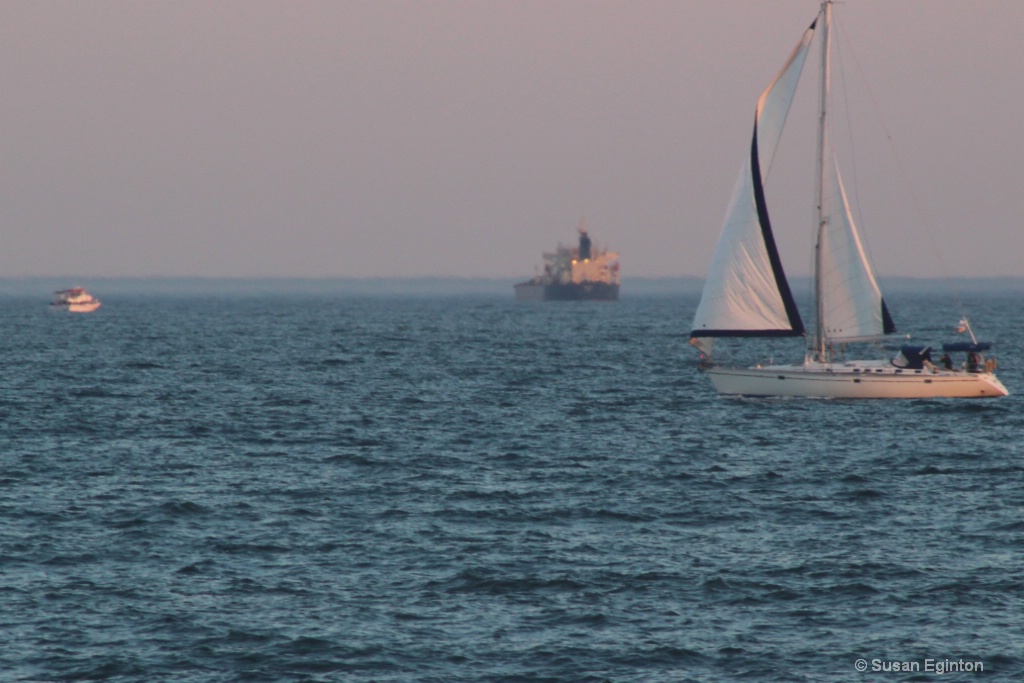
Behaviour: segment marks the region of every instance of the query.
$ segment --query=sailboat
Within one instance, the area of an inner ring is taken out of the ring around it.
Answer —
[[[967,361],[956,367],[945,352],[939,365],[932,362],[930,347],[904,345],[895,359],[847,360],[842,352],[848,344],[877,341],[896,331],[856,227],[828,137],[827,116],[832,1],[823,0],[819,13],[757,103],[752,143],[739,175],[692,326],[691,343],[701,351],[701,365],[719,393],[728,395],[836,398],[1002,397],[1009,393],[995,375],[995,359],[983,357],[991,345],[977,341],[965,317],[960,326],[971,333],[971,341],[945,346],[944,351],[966,353]],[[815,31],[820,27],[821,53],[817,142],[816,239],[814,250],[814,334],[808,336],[782,265],[769,218],[764,185]],[[719,365],[712,357],[715,337],[781,337],[802,336],[809,340],[802,363],[786,365],[768,364],[742,368]]]

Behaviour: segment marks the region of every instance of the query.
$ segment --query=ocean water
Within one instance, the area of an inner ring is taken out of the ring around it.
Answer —
[[[508,294],[350,296],[326,293],[106,296],[100,312],[79,316],[50,313],[44,299],[8,295],[0,305],[0,681],[927,681],[1024,680],[1024,350],[1019,292],[977,292],[968,297],[978,335],[998,342],[1001,377],[1013,395],[1000,400],[869,402],[720,399],[695,367],[695,352],[686,343],[695,295],[628,296],[616,304],[516,304]],[[913,291],[889,299],[896,321],[934,341],[951,340],[958,316],[943,296]]]

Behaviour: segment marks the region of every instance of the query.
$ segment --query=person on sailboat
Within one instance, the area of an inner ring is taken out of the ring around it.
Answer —
[[[970,351],[967,355],[967,372],[978,372],[979,363],[978,356],[974,351]]]
[[[943,353],[940,359],[940,363],[944,370],[953,370],[953,365],[952,360],[948,353]]]

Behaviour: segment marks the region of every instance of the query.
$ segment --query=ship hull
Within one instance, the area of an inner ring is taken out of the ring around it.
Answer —
[[[619,285],[614,283],[592,282],[560,284],[544,284],[528,282],[515,285],[516,300],[521,301],[617,301],[619,294]]]
[[[529,282],[514,284],[515,296],[516,301],[544,301],[544,284]]]
[[[575,301],[617,301],[619,294],[619,285],[614,283],[596,282],[582,282],[584,283],[550,284],[544,286],[544,292],[545,300],[552,301],[570,300]]]
[[[1004,397],[1009,393],[993,373],[987,372],[904,370],[879,364],[845,364],[788,365],[742,368],[711,367],[707,371],[717,391],[722,394],[755,397],[788,397],[866,399],[968,398]]]
[[[64,312],[77,313],[90,313],[101,307],[101,302],[95,300],[90,302],[79,302],[75,303],[63,302],[56,302],[51,304],[51,310]]]
[[[90,302],[88,303],[74,303],[67,306],[67,311],[74,313],[87,313],[95,311],[101,306],[101,302]]]

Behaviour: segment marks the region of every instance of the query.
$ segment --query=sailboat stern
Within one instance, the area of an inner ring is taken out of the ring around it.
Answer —
[[[981,395],[988,396],[999,397],[1008,396],[1009,392],[997,377],[991,373],[987,372],[978,374],[978,379],[988,386],[982,390],[986,392]]]

